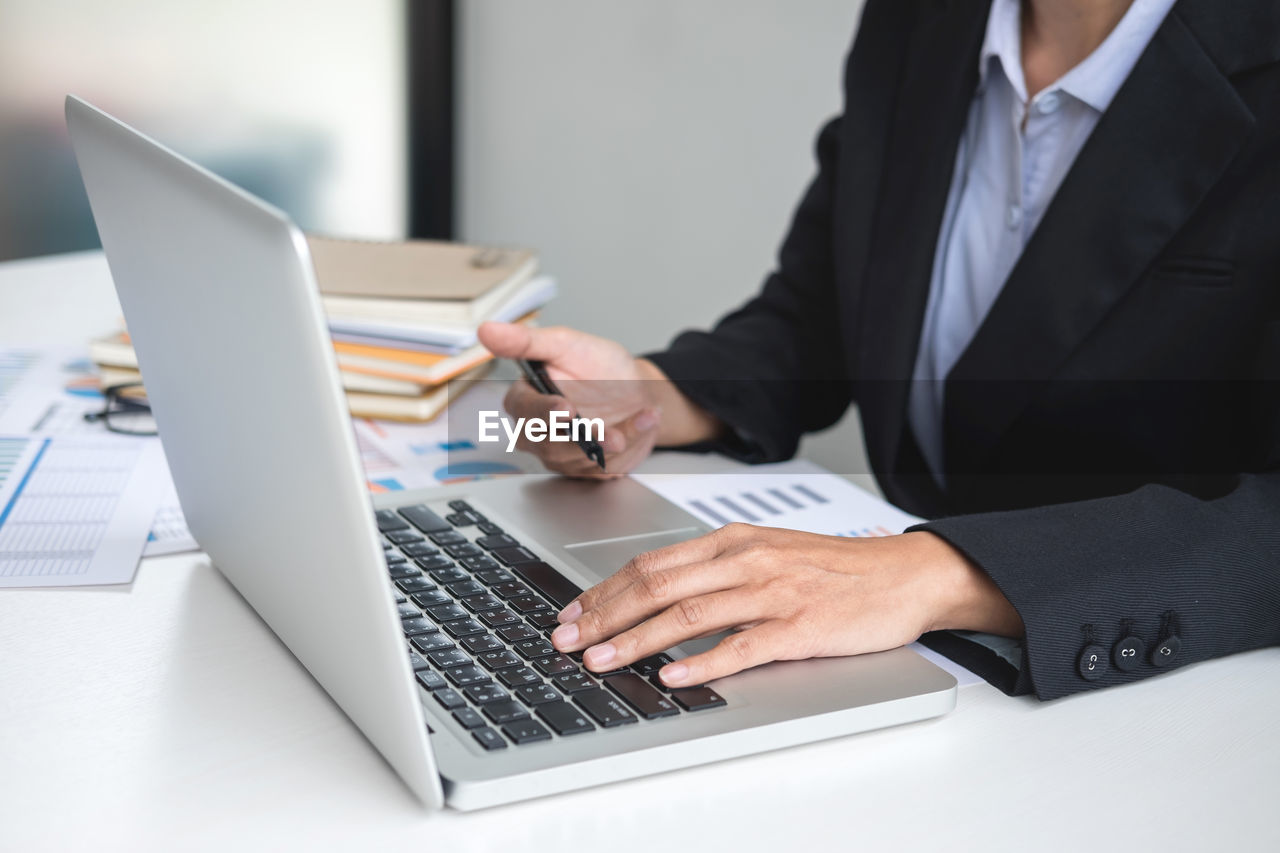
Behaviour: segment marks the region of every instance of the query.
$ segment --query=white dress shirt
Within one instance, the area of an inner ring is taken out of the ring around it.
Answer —
[[[948,200],[935,254],[931,285],[909,401],[908,419],[930,470],[945,485],[942,428],[945,380],[987,315],[1056,192],[1092,132],[1176,0],[1135,0],[1121,21],[1092,54],[1029,101],[1021,60],[1021,0],[993,0],[980,57],[980,80],[959,147]]]

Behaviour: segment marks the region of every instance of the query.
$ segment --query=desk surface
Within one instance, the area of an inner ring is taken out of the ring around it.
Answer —
[[[1082,849],[1280,849],[1280,823],[1271,812],[1280,797],[1280,648],[1193,666],[1127,686],[1046,703],[1006,697],[984,684],[963,689],[955,712],[937,720],[475,813],[425,813],[354,727],[201,554],[145,560],[128,590],[0,591],[0,849],[82,849],[342,849],[519,850],[580,849],[791,850],[864,849]],[[76,342],[109,330],[119,315],[102,259],[92,254],[0,265],[0,344]]]

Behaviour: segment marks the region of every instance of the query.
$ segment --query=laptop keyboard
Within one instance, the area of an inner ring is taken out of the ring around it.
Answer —
[[[673,690],[660,683],[656,672],[672,659],[663,652],[609,673],[589,673],[581,664],[581,654],[558,654],[549,641],[559,611],[582,591],[538,556],[530,546],[521,543],[462,500],[454,500],[443,517],[423,504],[376,512],[396,601],[417,682],[488,752],[638,723],[638,719],[660,720],[726,705],[725,700],[706,686]]]

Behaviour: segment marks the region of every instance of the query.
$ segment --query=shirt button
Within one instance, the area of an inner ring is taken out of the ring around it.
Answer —
[[[1055,92],[1050,92],[1041,95],[1037,102],[1037,108],[1039,113],[1043,115],[1048,115],[1058,110],[1061,105],[1061,96]]]
[[[1009,206],[1007,210],[1006,221],[1007,227],[1011,230],[1015,230],[1021,225],[1023,213],[1022,209],[1017,203]]]

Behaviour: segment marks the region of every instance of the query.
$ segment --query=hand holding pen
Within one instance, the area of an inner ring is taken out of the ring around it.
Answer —
[[[655,387],[643,364],[618,343],[565,328],[530,328],[519,324],[487,323],[480,327],[480,340],[495,356],[517,360],[527,381],[513,382],[503,403],[509,416],[549,420],[551,411],[569,411],[576,418],[600,418],[604,423],[603,442],[530,442],[522,436],[515,446],[538,456],[549,469],[575,478],[604,479],[625,475],[652,451],[659,436],[659,413],[651,395]]]

